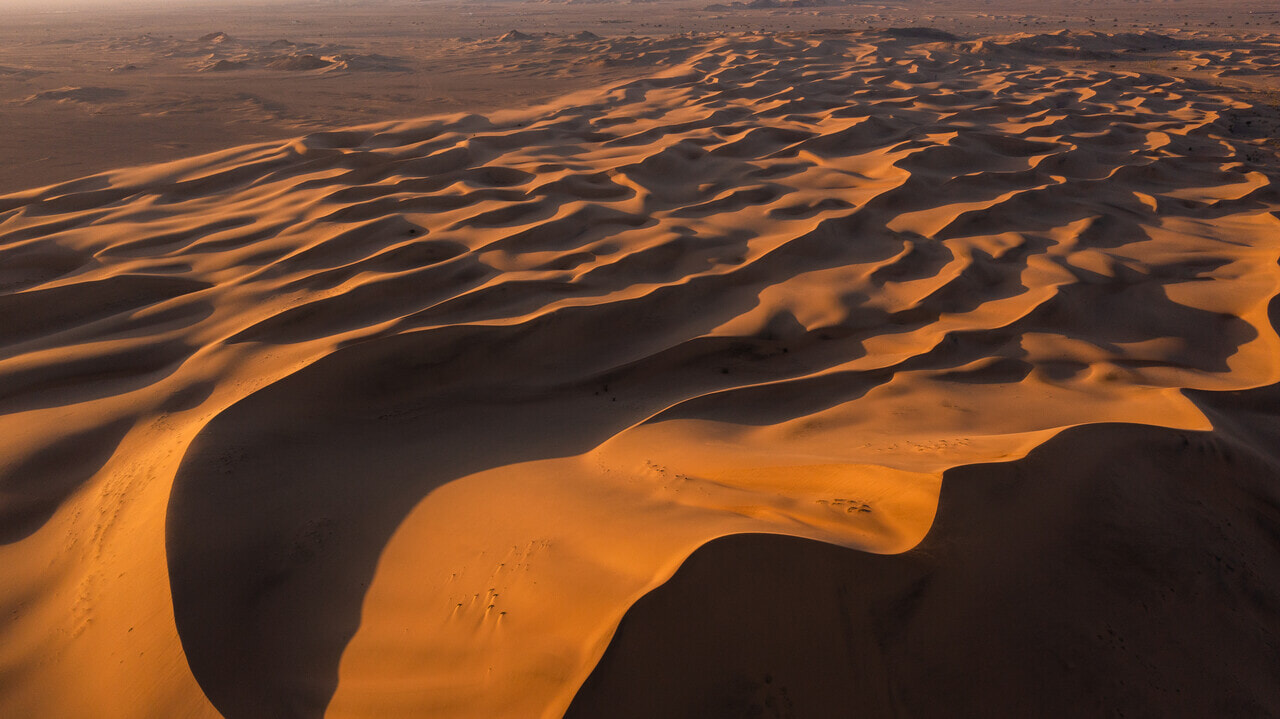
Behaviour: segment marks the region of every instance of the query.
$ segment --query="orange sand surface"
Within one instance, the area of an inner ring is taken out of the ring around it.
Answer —
[[[1280,183],[1276,107],[1263,94],[1280,66],[1280,37],[1259,35],[1231,51],[1202,37],[1092,31],[963,37],[936,30],[878,30],[512,41],[548,65],[571,52],[639,59],[619,78],[538,105],[325,130],[0,195],[0,717],[425,717],[1052,716],[1260,716],[1280,712],[1280,692],[1267,682],[1280,662],[1280,434],[1273,385],[1280,381]],[[1144,52],[1182,59],[1180,75],[1128,62]]]

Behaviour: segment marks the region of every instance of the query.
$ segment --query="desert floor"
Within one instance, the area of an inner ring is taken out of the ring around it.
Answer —
[[[1266,4],[970,2],[809,6],[780,3],[280,3],[16,7],[0,37],[0,479],[0,717],[707,717],[1280,716],[1280,195],[1280,12]]]

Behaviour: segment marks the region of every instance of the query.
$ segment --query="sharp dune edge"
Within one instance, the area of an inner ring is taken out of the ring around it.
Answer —
[[[1270,309],[1280,287],[1280,196],[1275,148],[1240,128],[1263,111],[1209,84],[1147,72],[1061,66],[1062,46],[1118,53],[1159,36],[1058,35],[1046,42],[949,42],[925,33],[867,32],[676,38],[648,49],[667,56],[661,72],[531,110],[384,123],[115,172],[0,197],[0,523],[3,566],[0,716],[459,717],[844,715],[838,689],[853,686],[874,716],[983,716],[983,700],[1005,710],[1071,716],[1072,691],[1102,691],[1103,707],[1223,709],[1245,716],[1280,712],[1264,668],[1278,659],[1274,382],[1280,381],[1280,343]],[[1187,617],[1188,633],[1116,633],[1115,624],[1144,622],[1139,603],[1164,623]],[[1126,679],[1215,680],[1194,690],[1120,688]],[[755,623],[773,604],[794,609],[789,636]],[[1070,676],[1110,666],[1106,681],[1038,681],[1051,665]],[[1017,688],[1007,694],[970,680],[987,666]]]

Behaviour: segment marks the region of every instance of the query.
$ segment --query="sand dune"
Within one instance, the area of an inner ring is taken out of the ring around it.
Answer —
[[[102,103],[121,99],[128,95],[127,91],[117,88],[95,87],[65,87],[32,94],[24,101],[28,104],[38,102],[49,102]]]
[[[1163,46],[1163,36],[1054,35],[1051,41],[952,41],[935,32],[874,32],[562,41],[594,46],[598,60],[642,57],[652,74],[529,109],[381,123],[112,172],[0,197],[0,498],[7,623],[0,656],[0,714],[22,716],[627,716],[702,716],[694,695],[730,708],[808,706],[796,716],[829,715],[834,684],[785,672],[794,697],[769,694],[787,639],[760,630],[771,653],[726,660],[713,647],[779,601],[830,621],[846,607],[864,607],[855,644],[817,643],[813,659],[848,675],[874,659],[894,681],[865,701],[925,715],[974,698],[965,655],[913,653],[930,636],[971,643],[973,627],[956,625],[999,587],[1016,617],[1059,606],[1071,628],[1039,624],[1075,667],[1095,660],[1074,641],[1109,622],[1083,604],[1101,597],[1130,613],[1149,589],[1112,585],[1182,521],[1202,521],[1175,548],[1246,538],[1215,556],[1253,573],[1168,602],[1164,621],[1201,616],[1194,639],[1133,638],[1162,670],[1122,678],[1188,681],[1206,641],[1220,667],[1259,667],[1274,655],[1275,613],[1257,588],[1274,585],[1274,488],[1273,420],[1267,400],[1234,393],[1280,382],[1280,344],[1269,309],[1280,288],[1280,165],[1266,135],[1239,126],[1275,112],[1210,84],[1151,71],[1057,64],[1058,48]],[[1251,708],[1278,707],[1249,672],[1191,694],[1189,706]],[[1016,678],[1044,666],[1007,659],[1020,635],[1006,626],[976,651]],[[1065,680],[1039,695],[1029,679],[1007,707],[1034,713],[1081,685]],[[704,674],[737,687],[646,694],[636,677],[679,683]],[[1063,595],[1041,558],[1103,569]],[[674,635],[656,633],[687,602],[710,618]],[[1098,637],[1116,668],[1123,638]],[[1174,558],[1159,555],[1152,575],[1182,571]],[[1226,594],[1238,613],[1204,619]],[[939,689],[925,698],[901,694],[902,683]],[[1227,473],[1226,444],[1249,460]],[[1226,495],[1196,483],[1216,471]],[[784,583],[776,592],[747,593],[759,581]],[[1217,566],[1196,554],[1192,572]]]
[[[852,3],[813,8],[768,8],[707,12],[704,0],[562,3],[517,0],[479,5],[448,0],[372,0],[355,4],[259,3],[247,12],[227,12],[221,2],[160,3],[143,0],[126,9],[68,0],[51,0],[11,11],[0,31],[0,103],[15,132],[0,135],[0,194],[66,181],[118,167],[167,161],[239,145],[288,139],[316,130],[443,113],[489,113],[502,108],[541,104],[565,94],[654,73],[687,58],[670,50],[681,43],[694,52],[703,33],[819,31],[884,28],[922,40],[986,43],[993,59],[1011,54],[1010,62],[1091,64],[1098,68],[1208,79],[1218,86],[1273,93],[1280,19],[1262,0],[1186,0],[1154,7],[1115,0],[1056,6],[1017,0],[914,0],[909,4]],[[104,88],[126,92],[109,102],[26,102],[32,96],[62,88]],[[499,42],[497,38],[514,29],[532,41]],[[1078,43],[1055,35],[1066,28],[1080,35]],[[307,54],[329,64],[297,60]],[[1126,47],[1137,36],[1147,47]],[[1263,94],[1252,104],[1275,104]]]
[[[568,717],[845,716],[977,717],[996,716],[1272,716],[1280,705],[1272,676],[1280,630],[1272,588],[1280,577],[1274,530],[1278,519],[1275,409],[1259,417],[1260,436],[1252,440],[1230,433],[1197,434],[1137,425],[1092,425],[1066,431],[1015,462],[965,467],[946,472],[936,522],[923,542],[905,555],[876,555],[775,535],[740,535],[717,540],[698,550],[671,580],[632,607],[602,660],[575,698]],[[1275,408],[1275,386],[1241,395]],[[1204,397],[1213,410],[1237,401]]]

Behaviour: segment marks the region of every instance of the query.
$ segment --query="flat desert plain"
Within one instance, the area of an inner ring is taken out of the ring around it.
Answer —
[[[0,39],[0,717],[455,718],[1280,717],[1280,13],[1271,2],[899,2],[299,2],[9,4]]]

